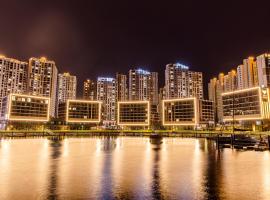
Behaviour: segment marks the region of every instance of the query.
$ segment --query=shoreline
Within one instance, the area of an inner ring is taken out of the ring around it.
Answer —
[[[31,130],[17,130],[15,131],[0,131],[0,138],[11,137],[48,137],[52,136],[54,137],[69,136],[76,137],[76,136],[80,137],[103,136],[123,136],[148,137],[154,135],[158,135],[164,137],[185,137],[190,138],[188,137],[195,138],[214,138],[221,135],[226,136],[230,136],[233,134],[245,134],[256,137],[265,136],[269,136],[270,132],[237,132],[231,133],[233,132],[207,131],[199,131],[183,130],[179,131],[163,130],[110,130],[65,130],[61,131],[57,130],[54,131],[50,130],[39,131]]]

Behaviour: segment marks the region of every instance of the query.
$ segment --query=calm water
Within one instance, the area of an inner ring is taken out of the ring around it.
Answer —
[[[163,138],[162,145],[157,141],[152,141],[148,138],[125,137],[109,138],[95,137],[91,138],[68,138],[61,140],[49,140],[45,138],[37,139],[0,139],[0,199],[111,199],[238,199],[270,199],[270,152],[239,151],[230,149],[216,150],[214,143],[201,139]]]

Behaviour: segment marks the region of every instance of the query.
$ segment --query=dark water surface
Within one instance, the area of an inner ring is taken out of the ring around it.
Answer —
[[[66,138],[62,140],[50,140],[45,138],[25,139],[0,139],[0,199],[101,199],[234,199],[238,200],[245,199],[270,199],[270,152],[241,151],[229,149],[216,150],[214,143],[201,139],[164,138],[162,144],[157,140],[152,141],[148,138],[142,137],[93,137],[91,138]]]

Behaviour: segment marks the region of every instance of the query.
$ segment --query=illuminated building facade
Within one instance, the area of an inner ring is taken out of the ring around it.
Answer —
[[[32,95],[42,96],[46,97],[50,97],[50,114],[53,118],[55,116],[56,106],[56,100],[57,78],[57,74],[58,74],[56,66],[54,61],[47,60],[44,56],[40,58],[30,58],[29,61],[28,82],[28,92]]]
[[[119,101],[118,104],[117,124],[120,126],[149,126],[150,124],[150,102],[148,101]]]
[[[259,85],[259,80],[257,67],[255,58],[253,57],[248,57],[248,58],[243,60],[243,64],[239,65],[237,68],[237,81],[238,89],[242,89],[254,87]]]
[[[116,96],[118,102],[119,101],[126,101],[128,96],[127,81],[127,76],[123,74],[117,73],[116,76],[116,84],[117,98]]]
[[[83,90],[83,99],[96,100],[97,100],[97,82],[93,80],[89,79],[88,79],[84,81]]]
[[[16,94],[10,94],[4,98],[3,101],[3,108],[1,112],[1,119],[4,121],[11,121],[32,122],[47,122],[50,120],[49,119],[50,97],[32,96],[33,95]]]
[[[165,76],[165,85],[166,97],[167,99],[180,98],[184,98],[195,97],[201,99],[203,99],[203,77],[201,72],[197,72],[191,71],[190,72],[189,67],[179,63],[175,63],[177,64],[168,64],[166,65]]]
[[[256,63],[258,71],[259,83],[260,86],[265,87],[270,87],[270,54],[262,54],[256,58]]]
[[[141,69],[133,69],[129,71],[129,100],[150,101],[151,106],[152,105],[158,105],[158,73],[156,72],[151,72]]]
[[[232,120],[241,121],[247,121],[269,119],[270,117],[269,90],[268,88],[254,87],[253,88],[243,89],[225,93],[222,94],[223,108],[223,119],[225,122],[228,121],[234,121]]]
[[[27,90],[27,76],[28,76],[27,72],[28,68],[28,64],[27,62],[23,62],[12,58],[8,58],[4,56],[1,55],[0,58],[0,111],[1,109],[1,103],[3,99],[3,98],[11,93],[25,93]]]
[[[67,123],[100,123],[101,119],[101,102],[99,101],[85,100],[73,100],[69,99],[64,103],[59,104],[58,113],[59,118]]]
[[[65,102],[69,99],[76,99],[77,80],[76,76],[71,75],[68,73],[64,73],[62,74],[58,74],[58,87],[57,92],[58,92],[57,96],[58,104],[61,103]]]
[[[162,105],[163,109],[162,116],[162,120],[163,126],[192,126],[196,127],[203,124],[214,125],[214,111],[213,102],[208,100],[202,100],[194,97],[192,98],[171,99],[167,99],[163,100]]]
[[[199,118],[198,113],[198,106],[196,98],[184,98],[180,99],[169,99],[163,100],[163,106],[162,118],[163,126],[196,126],[198,123]]]
[[[115,78],[102,77],[98,77],[97,82],[97,100],[101,101],[102,103],[102,119],[105,121],[111,121],[111,123],[115,122],[116,120],[116,82]]]

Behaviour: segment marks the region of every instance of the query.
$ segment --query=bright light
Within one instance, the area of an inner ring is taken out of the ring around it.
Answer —
[[[104,81],[111,82],[115,80],[114,78],[108,77],[98,77],[98,81]]]
[[[261,88],[259,87],[252,87],[254,88],[249,88],[238,90],[233,91],[229,92],[222,93],[221,95],[224,96],[226,95],[235,94],[248,91],[254,90],[258,90]]]
[[[177,68],[184,69],[188,70],[189,68],[189,67],[185,65],[180,63],[176,63],[175,65]]]
[[[149,75],[151,73],[149,71],[141,69],[142,68],[140,68],[136,70],[137,73],[145,75]]]

